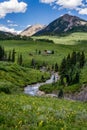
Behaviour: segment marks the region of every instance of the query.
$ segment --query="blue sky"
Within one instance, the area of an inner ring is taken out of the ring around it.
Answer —
[[[0,0],[0,30],[4,31],[17,32],[19,33],[20,31],[24,30],[27,26],[37,24],[41,24],[46,25],[50,23],[50,22],[66,13],[73,15],[79,16],[80,17],[86,20],[87,20],[87,0]]]

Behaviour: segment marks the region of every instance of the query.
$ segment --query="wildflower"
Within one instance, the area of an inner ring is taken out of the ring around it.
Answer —
[[[21,119],[18,123],[20,126],[22,123]]]
[[[39,126],[42,126],[43,125],[43,121],[40,121],[39,124]]]

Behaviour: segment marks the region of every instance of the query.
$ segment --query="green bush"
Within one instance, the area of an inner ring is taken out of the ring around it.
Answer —
[[[19,91],[18,92],[23,90],[23,88],[29,84],[40,82],[42,82],[42,76],[44,77],[44,81],[45,80],[49,78],[49,73],[43,72],[38,71],[40,70],[35,70],[30,68],[22,67],[16,64],[5,62],[0,62],[0,92],[11,93],[15,92]]]
[[[7,94],[11,94],[11,88],[12,84],[9,82],[4,83],[6,82],[0,82],[0,93],[3,92]]]

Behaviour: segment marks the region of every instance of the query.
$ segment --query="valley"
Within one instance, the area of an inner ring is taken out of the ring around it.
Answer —
[[[65,14],[66,15],[62,16],[43,28],[41,25],[37,26],[31,26],[26,29],[19,35],[10,34],[5,32],[1,32],[0,39],[0,130],[60,130],[87,130],[87,29],[87,21],[84,20],[77,17]]]

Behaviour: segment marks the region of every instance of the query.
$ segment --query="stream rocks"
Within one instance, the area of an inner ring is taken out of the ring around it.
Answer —
[[[87,85],[85,86],[84,84],[83,86],[80,91],[81,92],[77,92],[73,94],[65,94],[64,97],[65,99],[69,99],[83,101],[87,101]]]

